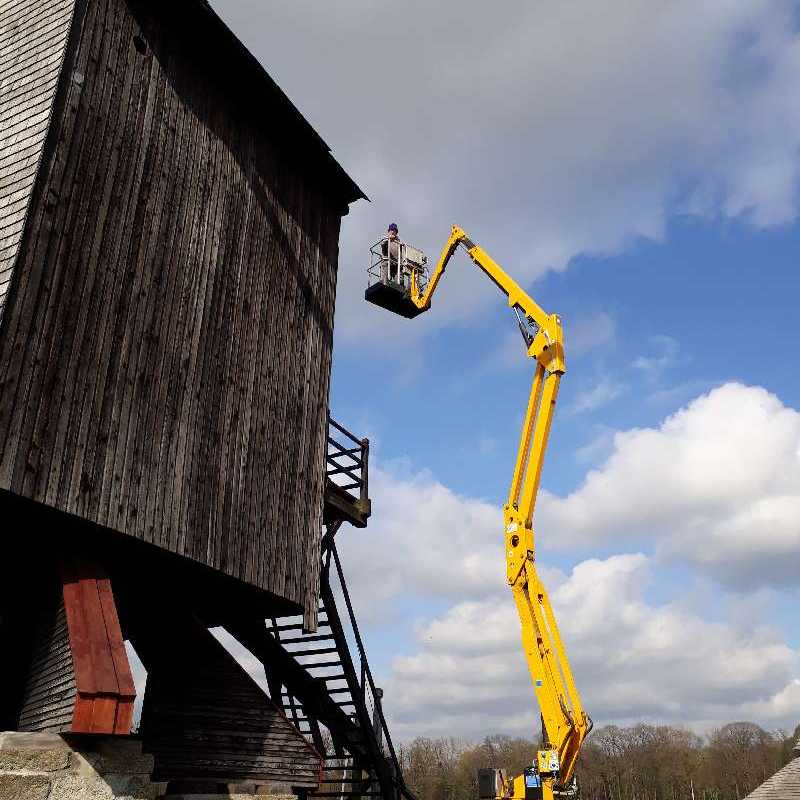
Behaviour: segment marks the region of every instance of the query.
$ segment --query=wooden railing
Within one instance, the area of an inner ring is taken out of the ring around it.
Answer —
[[[348,504],[352,505],[352,514],[345,514],[346,520],[363,528],[370,513],[369,484],[369,442],[367,438],[360,439],[334,420],[329,413],[326,458],[326,499],[335,503],[339,510]]]

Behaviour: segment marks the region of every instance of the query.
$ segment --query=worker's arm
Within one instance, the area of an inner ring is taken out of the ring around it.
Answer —
[[[539,767],[544,780],[546,797],[552,795],[553,784],[567,785],[572,778],[579,749],[592,724],[583,710],[548,596],[536,572],[532,521],[560,380],[566,369],[561,321],[556,314],[549,315],[480,247],[473,243],[462,229],[454,225],[424,292],[420,291],[414,274],[410,291],[410,299],[420,309],[427,308],[455,250],[462,245],[473,261],[507,297],[508,305],[524,319],[527,355],[537,361],[504,516],[507,569],[507,580],[512,589],[522,625],[522,638],[530,673],[541,711],[546,742],[539,755]],[[524,797],[524,779],[521,775],[507,788],[511,797]],[[552,768],[554,751],[557,755],[558,767]]]

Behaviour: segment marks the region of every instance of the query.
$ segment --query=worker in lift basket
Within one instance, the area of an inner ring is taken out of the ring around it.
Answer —
[[[388,279],[400,284],[400,272],[401,252],[402,244],[399,237],[398,227],[396,223],[392,223],[388,226],[386,239],[382,242],[382,254],[385,257],[381,265],[381,279],[385,283]]]

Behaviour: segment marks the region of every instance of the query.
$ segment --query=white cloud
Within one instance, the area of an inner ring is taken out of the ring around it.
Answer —
[[[611,402],[620,396],[626,389],[625,385],[605,375],[599,381],[589,388],[578,393],[575,399],[566,409],[567,413],[573,415],[595,411]]]
[[[575,450],[575,457],[578,462],[584,464],[593,462],[601,458],[607,458],[612,450],[614,441],[615,429],[605,425],[595,425],[593,429],[593,434],[591,439],[584,445]]]
[[[565,346],[570,358],[581,355],[611,343],[615,335],[615,322],[613,317],[605,312],[590,312],[578,315],[572,320],[563,320],[565,329]],[[532,362],[526,357],[526,346],[515,323],[513,329],[507,333],[498,347],[491,352],[485,366],[487,370],[524,368],[532,370]]]
[[[491,732],[533,734],[538,726],[535,698],[527,674],[519,636],[519,621],[504,579],[499,507],[473,498],[459,496],[426,474],[379,469],[375,476],[375,515],[367,531],[344,531],[338,543],[359,618],[392,628],[417,615],[413,638],[395,637],[391,649],[398,654],[380,679],[386,690],[385,704],[396,739],[422,734],[478,736]],[[625,553],[578,563],[568,575],[540,564],[543,579],[550,592],[586,706],[598,722],[670,721],[706,727],[736,718],[751,718],[770,726],[792,724],[799,673],[798,654],[780,640],[779,633],[763,625],[764,613],[734,613],[735,623],[722,618],[717,596],[680,591],[675,602],[653,602],[647,599],[655,585],[666,596],[657,559],[641,554]],[[768,413],[782,408],[767,392],[733,385],[735,408],[746,413],[748,395]],[[546,559],[561,530],[539,535],[539,555]],[[673,435],[699,422],[664,423]],[[402,620],[390,610],[404,608]],[[640,489],[633,485],[629,498]]]
[[[524,368],[532,372],[533,362],[528,359],[526,345],[515,323],[514,329],[507,332],[498,347],[490,353],[485,366],[488,371]]]
[[[550,546],[598,546],[622,540],[654,543],[661,557],[685,559],[739,588],[799,581],[800,569],[800,414],[763,389],[731,383],[709,392],[665,420],[659,428],[635,429],[614,434],[614,453],[598,468],[589,472],[580,488],[564,498],[543,491],[536,524]]]
[[[748,715],[768,724],[794,724],[796,711],[798,656],[769,629],[752,628],[740,630],[731,625],[703,620],[701,616],[668,604],[651,605],[644,598],[651,579],[649,560],[641,554],[629,554],[579,563],[569,576],[550,591],[584,704],[597,723],[638,721],[644,719],[706,725]],[[538,712],[520,641],[519,622],[510,594],[459,603],[417,631],[418,650],[414,655],[395,658],[385,700],[397,737],[421,734],[480,736],[493,732],[533,735],[538,731]]]
[[[668,410],[685,404],[695,397],[708,392],[714,388],[722,385],[723,381],[714,381],[706,379],[690,379],[669,385],[664,385],[654,388],[647,394],[645,399],[651,408]]]
[[[664,335],[651,337],[651,344],[656,353],[648,356],[643,355],[636,358],[633,363],[633,367],[643,373],[649,381],[657,381],[662,375],[664,371],[676,363],[679,350],[679,342],[672,337]]]
[[[800,679],[795,678],[791,681],[780,691],[764,700],[755,701],[745,704],[745,716],[751,718],[783,719],[788,722],[787,728],[795,727],[800,703]]]
[[[616,326],[613,316],[606,312],[595,312],[579,316],[573,321],[568,320],[564,321],[565,331],[565,340],[567,344],[570,356],[579,355],[608,344],[614,339]]]
[[[390,611],[391,601],[407,589],[420,598],[483,597],[504,581],[502,511],[499,506],[477,499],[461,496],[447,488],[425,471],[401,476],[375,465],[370,466],[370,490],[374,513],[367,530],[346,530],[337,540],[356,604],[366,621],[385,617]]]
[[[796,219],[800,132],[800,105],[795,101],[800,68],[795,4],[756,0],[683,0],[655,5],[648,0],[476,4],[465,17],[455,2],[393,4],[363,0],[329,4],[276,0],[266,10],[258,0],[229,0],[218,8],[316,127],[374,202],[358,204],[345,220],[342,240],[337,330],[341,338],[421,335],[448,320],[469,318],[495,296],[463,259],[454,264],[433,312],[410,324],[364,304],[362,297],[367,249],[391,218],[400,222],[402,234],[435,256],[453,221],[460,223],[525,285],[549,269],[562,269],[578,254],[616,254],[641,238],[661,240],[674,213],[737,219],[761,228]]]
[[[682,558],[692,566],[734,583],[737,590],[796,579],[799,547],[800,415],[762,388],[728,384],[700,397],[655,428],[612,433],[613,452],[599,469],[590,471],[583,485],[566,499],[545,494],[536,522],[540,559],[549,557],[555,546],[629,549],[634,542],[654,550],[653,556],[629,552],[577,563],[568,576],[551,568],[543,571],[587,708],[599,722],[672,721],[705,728],[735,718],[750,718],[769,726],[795,724],[800,675],[799,655],[765,621],[765,593],[742,594],[725,616],[719,590],[675,589],[675,600],[651,601],[650,596],[671,597],[661,569],[665,558]],[[459,496],[427,475],[382,470],[376,474],[375,516],[369,530],[340,536],[340,546],[358,611],[387,623],[387,609],[399,606],[418,615],[413,642],[397,638],[390,672],[382,678],[396,738],[421,734],[479,736],[493,731],[531,735],[537,728],[537,711],[522,652],[516,611],[504,581],[499,508],[480,500]]]

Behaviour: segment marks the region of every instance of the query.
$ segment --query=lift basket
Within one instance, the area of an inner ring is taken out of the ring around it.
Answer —
[[[371,262],[367,272],[369,282],[364,296],[367,301],[407,318],[415,317],[424,311],[412,302],[409,295],[412,274],[416,275],[417,283],[423,293],[428,280],[427,258],[421,250],[396,240],[391,241],[384,237],[370,248]]]

